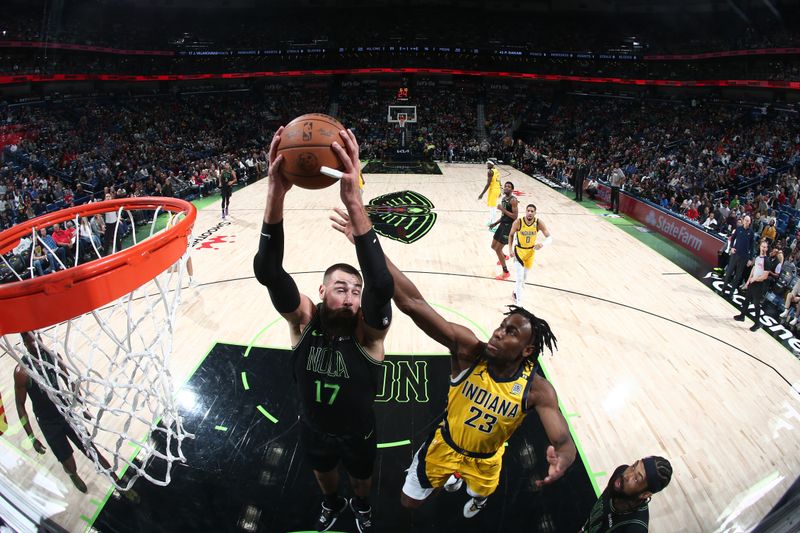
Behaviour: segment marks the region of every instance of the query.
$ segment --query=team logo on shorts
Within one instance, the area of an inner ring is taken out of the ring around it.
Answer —
[[[511,394],[514,395],[519,395],[522,391],[522,385],[518,383],[515,383],[512,388],[511,390]]]

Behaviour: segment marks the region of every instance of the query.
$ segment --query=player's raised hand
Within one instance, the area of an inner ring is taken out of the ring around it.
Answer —
[[[342,143],[334,141],[331,146],[344,166],[344,173],[340,181],[340,191],[341,199],[346,205],[351,202],[361,203],[361,198],[359,190],[359,174],[360,168],[359,151],[359,147],[355,136],[351,130],[347,129],[339,132]]]
[[[270,194],[282,196],[292,187],[292,183],[284,176],[282,169],[282,164],[284,160],[283,155],[277,153],[284,127],[282,125],[274,135],[269,148],[269,168],[268,172],[269,180],[268,190]]]
[[[557,453],[554,446],[550,445],[547,449],[546,455],[547,461],[549,464],[548,475],[542,480],[536,482],[537,487],[550,484],[563,476],[572,462],[570,458]]]
[[[349,241],[353,244],[355,243],[350,222],[349,215],[343,210],[339,208],[334,208],[334,214],[329,215],[329,218],[332,222],[332,227],[346,236]]]

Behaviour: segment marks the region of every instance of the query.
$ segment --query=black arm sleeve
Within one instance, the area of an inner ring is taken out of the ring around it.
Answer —
[[[390,325],[392,312],[391,305],[391,299],[394,294],[394,282],[386,264],[385,257],[375,231],[371,229],[366,234],[354,237],[357,257],[363,274],[365,285],[361,300],[361,306],[365,322],[370,326],[377,329],[385,329]]]
[[[293,279],[282,267],[282,262],[284,250],[284,242],[283,221],[275,224],[262,224],[258,253],[254,256],[253,265],[255,276],[260,283],[267,287],[272,302],[277,311],[281,313],[289,313],[295,311],[300,306],[300,293]]]

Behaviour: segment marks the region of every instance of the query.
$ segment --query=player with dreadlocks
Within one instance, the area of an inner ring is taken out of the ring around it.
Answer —
[[[394,300],[398,308],[410,317],[428,336],[448,348],[451,355],[451,374],[446,415],[415,454],[404,484],[401,502],[407,508],[417,508],[439,487],[454,492],[465,482],[471,499],[464,506],[464,516],[470,518],[478,513],[498,486],[505,443],[530,411],[535,410],[543,425],[551,443],[546,452],[549,468],[547,476],[536,484],[549,484],[560,478],[575,459],[576,451],[565,419],[559,410],[557,395],[552,385],[537,373],[537,359],[546,347],[551,352],[556,346],[556,338],[545,321],[520,307],[512,306],[487,342],[482,342],[469,328],[447,321],[430,306],[413,283],[387,258],[386,262],[395,284]],[[337,209],[331,218],[334,227],[352,239],[347,213]]]

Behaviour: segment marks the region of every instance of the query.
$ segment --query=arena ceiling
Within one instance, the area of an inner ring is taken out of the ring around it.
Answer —
[[[458,9],[470,9],[500,11],[526,11],[560,13],[600,12],[607,13],[711,13],[745,11],[768,9],[776,13],[785,8],[797,7],[800,0],[89,0],[94,2],[109,5],[121,4],[147,7],[220,9],[225,8],[279,8],[284,9],[355,8],[391,8],[400,10],[404,8],[451,7]],[[67,7],[73,0],[62,0]]]

